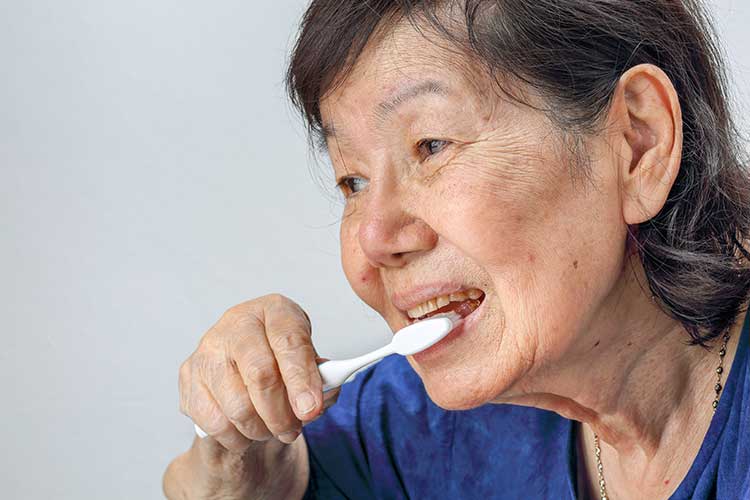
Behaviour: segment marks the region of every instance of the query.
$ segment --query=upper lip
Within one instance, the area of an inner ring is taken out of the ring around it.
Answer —
[[[391,300],[394,306],[400,310],[405,312],[433,298],[472,289],[478,289],[480,288],[454,283],[447,283],[435,283],[423,285],[407,290],[399,292],[394,292],[391,296]]]

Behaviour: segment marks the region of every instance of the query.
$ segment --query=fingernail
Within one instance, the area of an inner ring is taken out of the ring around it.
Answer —
[[[290,431],[279,435],[278,439],[286,444],[290,444],[295,441],[299,434],[299,433],[294,431]]]
[[[315,408],[316,404],[315,398],[311,392],[303,392],[296,397],[295,402],[298,412],[302,415],[306,414],[310,412]]]

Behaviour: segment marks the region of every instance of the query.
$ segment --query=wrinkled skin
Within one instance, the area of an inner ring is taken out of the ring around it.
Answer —
[[[361,175],[357,193],[349,196],[341,226],[343,265],[352,288],[365,301],[382,314],[394,330],[406,325],[408,318],[391,303],[390,295],[430,282],[454,282],[486,293],[482,319],[475,330],[453,345],[450,354],[432,360],[428,366],[413,365],[423,379],[432,399],[445,408],[466,408],[482,404],[509,390],[531,372],[575,354],[578,345],[588,338],[594,343],[599,337],[593,322],[625,271],[627,225],[623,219],[615,150],[594,141],[592,153],[596,190],[581,179],[571,182],[571,164],[559,133],[543,115],[477,87],[488,83],[468,80],[465,69],[451,64],[434,64],[445,55],[419,35],[405,28],[383,41],[378,50],[367,50],[347,82],[323,102],[323,118],[335,127],[336,137],[329,139],[329,152],[337,175]],[[377,118],[377,106],[403,87],[428,80],[444,83],[445,94],[426,94],[403,103],[385,119]],[[425,138],[449,141],[437,153],[425,158],[415,145]]]
[[[602,459],[608,463],[608,483],[619,499],[667,497],[685,476],[711,420],[713,353],[685,346],[686,332],[651,301],[640,262],[629,243],[628,229],[655,216],[663,206],[679,170],[682,147],[682,118],[677,94],[667,76],[655,66],[641,65],[623,74],[599,133],[584,137],[581,155],[572,154],[569,137],[540,112],[505,98],[480,69],[404,24],[370,42],[347,78],[320,102],[330,159],[346,200],[340,231],[343,269],[356,294],[384,317],[394,331],[409,323],[403,300],[426,286],[443,284],[480,289],[486,294],[482,306],[473,315],[472,326],[428,357],[409,359],[434,403],[448,409],[464,409],[495,401],[545,408],[583,423],[580,434],[583,450],[592,450],[593,431],[602,437]],[[594,463],[582,463],[584,482],[595,488]],[[516,88],[532,105],[544,104],[530,89]],[[731,364],[740,327],[737,323],[727,359]],[[581,175],[581,158],[591,176]]]

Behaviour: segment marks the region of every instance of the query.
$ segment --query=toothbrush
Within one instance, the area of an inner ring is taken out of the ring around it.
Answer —
[[[344,360],[332,360],[321,363],[318,367],[323,383],[323,393],[332,390],[342,385],[354,372],[387,356],[395,353],[405,356],[415,354],[428,348],[440,341],[454,329],[462,319],[457,313],[446,313],[408,325],[396,332],[389,344],[364,355],[355,358]],[[208,435],[195,423],[195,432],[200,438],[204,438]]]

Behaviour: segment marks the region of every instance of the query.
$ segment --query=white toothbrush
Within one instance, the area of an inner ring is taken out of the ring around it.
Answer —
[[[455,328],[462,318],[457,313],[447,313],[409,325],[396,332],[388,345],[371,352],[355,358],[344,360],[332,360],[321,363],[318,367],[323,383],[323,392],[329,391],[342,385],[354,372],[391,354],[410,355],[415,354],[432,346],[442,339]],[[208,435],[196,423],[195,432],[201,439]]]

